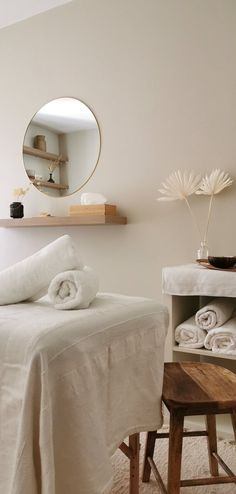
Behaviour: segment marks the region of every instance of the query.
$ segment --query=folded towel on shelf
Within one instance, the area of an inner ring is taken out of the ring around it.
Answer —
[[[222,326],[226,321],[230,319],[236,307],[236,303],[234,298],[215,298],[208,304],[196,312],[195,319],[197,326],[202,329],[208,331],[214,328]]]
[[[177,326],[175,330],[175,339],[177,343],[181,346],[191,348],[200,348],[204,347],[204,342],[206,335],[206,331],[198,327],[195,322],[195,316],[193,316],[188,319]]]
[[[73,309],[83,309],[88,307],[97,294],[99,286],[98,278],[95,272],[89,266],[84,266],[83,270],[72,270],[59,273],[51,282],[48,291],[49,296],[56,309],[64,310]]]
[[[47,293],[48,286],[53,278],[62,271],[78,268],[82,270],[83,263],[79,258],[78,254],[71,238],[69,235],[64,235],[46,246],[34,254],[0,272],[0,305],[5,305],[12,304],[31,299],[36,299]]]
[[[233,317],[224,324],[223,326],[215,328],[209,331],[205,339],[204,345],[206,349],[210,350],[214,353],[222,353],[236,355],[236,317]]]

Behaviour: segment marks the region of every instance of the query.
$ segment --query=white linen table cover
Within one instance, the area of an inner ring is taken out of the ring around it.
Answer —
[[[88,309],[69,311],[58,311],[51,305],[46,297],[35,302],[0,307],[0,494],[106,494],[112,491],[112,471],[110,457],[125,437],[136,432],[157,429],[162,425],[161,398],[163,371],[164,345],[168,321],[167,308],[149,299],[129,297],[113,294],[98,294]]]
[[[173,295],[197,295],[218,297],[236,297],[236,272],[224,270],[209,269],[197,264],[193,264],[165,267],[162,271],[162,285],[163,293]]]

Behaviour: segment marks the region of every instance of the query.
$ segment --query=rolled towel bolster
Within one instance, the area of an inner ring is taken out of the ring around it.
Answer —
[[[83,309],[88,307],[97,294],[99,286],[98,278],[95,272],[90,267],[86,266],[81,270],[71,270],[60,273],[52,280],[49,286],[48,293],[49,296],[56,309],[62,310],[77,309]]]
[[[31,299],[36,299],[47,293],[47,290],[51,281],[56,275],[62,271],[73,269],[82,269],[84,264],[79,258],[75,245],[69,235],[64,235],[46,246],[34,254],[0,272],[0,305],[12,304]]]
[[[198,327],[208,331],[214,328],[222,326],[226,321],[230,319],[234,311],[236,306],[235,299],[231,298],[215,298],[208,304],[202,308],[196,313],[195,317],[195,321]]]

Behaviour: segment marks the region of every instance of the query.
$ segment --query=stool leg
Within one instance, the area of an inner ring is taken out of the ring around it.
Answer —
[[[235,439],[236,442],[236,410],[232,410],[231,416],[231,420],[233,428]]]
[[[148,457],[154,458],[153,457],[154,452],[156,437],[156,431],[151,431],[147,433],[145,449],[144,458],[143,470],[142,479],[143,482],[149,482],[150,478],[151,471],[151,467],[148,461]]]
[[[139,453],[140,449],[139,442],[139,434],[137,433],[130,436],[129,437],[129,446],[131,450],[130,467],[130,488],[129,493],[132,494],[138,494],[139,492]]]
[[[169,442],[168,465],[168,473],[167,494],[180,494],[180,484],[181,466],[182,454],[183,432],[184,418],[183,414],[176,411],[171,411],[170,416],[170,423]]]
[[[208,435],[207,438],[208,452],[209,462],[210,472],[212,476],[218,476],[219,474],[218,467],[218,463],[216,459],[212,454],[217,452],[217,446],[216,425],[216,419],[215,415],[209,414],[211,415],[206,415],[206,427]]]

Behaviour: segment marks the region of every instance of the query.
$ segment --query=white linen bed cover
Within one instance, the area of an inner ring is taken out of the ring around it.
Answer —
[[[99,294],[88,309],[72,311],[56,311],[45,297],[36,302],[0,307],[0,494],[106,494],[112,491],[112,471],[110,458],[123,439],[132,433],[160,428],[162,422],[161,407],[161,396],[163,373],[164,342],[167,328],[168,316],[166,308],[151,300],[111,294]]]

